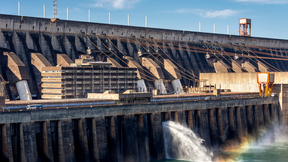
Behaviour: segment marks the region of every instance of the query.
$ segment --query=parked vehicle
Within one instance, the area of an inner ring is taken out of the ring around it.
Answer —
[[[26,108],[27,110],[31,110],[42,109],[43,107],[43,105],[41,104],[33,104],[31,105],[27,105]]]

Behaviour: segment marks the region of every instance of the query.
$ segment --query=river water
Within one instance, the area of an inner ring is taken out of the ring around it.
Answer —
[[[195,162],[199,162],[203,161],[208,162],[212,161],[215,162],[288,162],[288,136],[287,132],[277,133],[272,137],[272,131],[267,130],[262,133],[258,138],[258,140],[248,140],[234,147],[229,148],[224,151],[217,151],[211,152],[203,146],[199,145],[199,141],[201,144],[201,139],[196,136],[195,138],[193,133],[190,129],[191,133],[186,127],[174,122],[163,122],[163,129],[166,153],[167,160],[157,161],[160,162],[188,162],[190,161]],[[194,140],[196,144],[192,144],[194,146],[186,146],[191,144],[190,142],[194,142]],[[176,160],[178,159],[188,159],[186,160]],[[194,156],[196,158],[191,158],[190,156]],[[270,129],[274,131],[276,129]],[[183,141],[179,140],[183,138]],[[191,139],[189,142],[188,138]],[[207,157],[202,157],[204,155]],[[187,138],[185,137],[187,134]],[[168,151],[168,158],[167,156]],[[200,157],[198,155],[201,155]]]

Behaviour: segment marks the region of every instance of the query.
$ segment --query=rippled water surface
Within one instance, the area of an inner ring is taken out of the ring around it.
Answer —
[[[259,136],[257,141],[248,140],[240,145],[242,146],[235,147],[222,152],[213,152],[213,162],[288,162],[288,133],[272,133],[276,130],[273,127],[272,131],[266,130]],[[199,137],[193,137],[194,133],[190,131],[184,126],[179,125],[179,123],[169,122],[163,124],[164,130],[164,136],[170,135],[169,141],[166,139],[169,145],[165,144],[166,154],[172,154],[176,156],[180,157],[180,159],[186,159],[188,158],[193,160],[193,162],[199,162],[204,161],[208,158],[203,158],[196,155],[202,154],[201,155],[207,151],[200,146]],[[192,160],[185,161],[181,160],[174,160],[166,159],[168,160],[156,161],[159,162],[188,162]],[[172,153],[168,152],[172,149]],[[210,153],[206,156],[210,157]],[[187,147],[187,144],[192,145]],[[191,133],[193,136],[191,138]],[[196,150],[201,150],[200,152]],[[210,158],[207,160],[210,161]],[[190,139],[192,140],[186,140]],[[169,150],[166,149],[169,148]]]
[[[286,142],[276,142],[274,143],[257,146],[252,146],[248,148],[243,152],[239,152],[235,151],[231,152],[221,152],[221,155],[219,155],[218,160],[213,160],[216,162],[226,162],[224,161],[231,162],[281,162],[288,162],[288,143]],[[186,162],[188,161],[174,160],[165,160],[161,161],[158,162]]]

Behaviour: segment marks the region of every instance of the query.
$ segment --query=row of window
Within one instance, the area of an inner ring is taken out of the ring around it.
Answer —
[[[78,81],[74,82],[70,81],[71,82],[66,82],[61,85],[65,85],[66,83],[66,85],[71,84],[85,84],[83,85],[88,84],[93,84],[91,83],[98,84],[102,83],[106,84],[110,84],[110,83],[112,84],[121,83],[119,84],[124,83],[122,84],[127,83],[135,83],[136,85],[137,81],[125,81],[127,82],[123,81],[110,81],[112,82],[107,81],[101,82],[97,81],[93,82],[88,82],[90,81],[84,82]]]
[[[89,79],[94,78],[136,78],[136,76],[111,76],[107,75],[102,77],[98,75],[93,77],[91,76],[87,76],[79,75],[81,76],[76,76],[77,79],[78,78],[85,78]],[[54,79],[59,78],[63,78],[61,79],[70,78],[75,78],[74,76],[70,76],[71,75],[67,76],[43,76],[43,78],[56,78]]]
[[[109,70],[111,71],[107,70],[77,70],[76,72],[79,73],[84,73],[82,72],[87,73],[124,73],[127,71],[120,70],[121,71]],[[43,71],[43,73],[75,73],[75,71],[76,70],[67,70],[63,71],[64,70],[60,71]],[[133,73],[136,71],[132,71],[130,70],[126,72],[129,73]]]

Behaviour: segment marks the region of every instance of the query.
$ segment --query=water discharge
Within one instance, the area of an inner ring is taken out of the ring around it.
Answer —
[[[171,121],[167,121],[162,123],[163,129],[165,148],[166,159],[178,159],[199,162],[212,162],[212,159],[213,153],[208,150],[203,146],[203,142],[204,140],[196,136],[196,135],[191,129],[184,126],[179,123]]]

